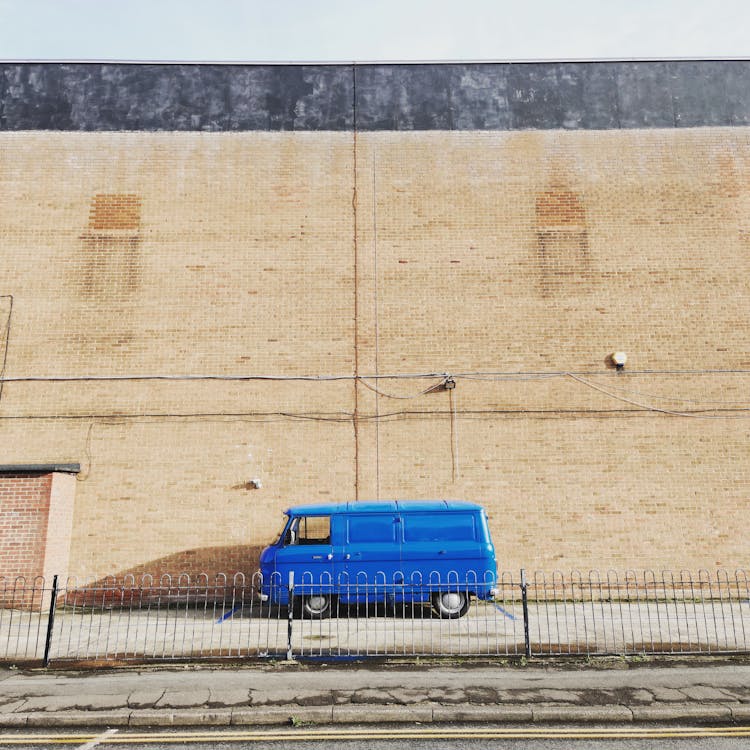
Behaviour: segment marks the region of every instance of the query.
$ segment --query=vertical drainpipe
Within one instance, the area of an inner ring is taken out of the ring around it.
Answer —
[[[354,308],[353,312],[354,361],[353,395],[354,399],[352,420],[354,443],[354,500],[359,501],[359,409],[358,396],[359,382],[359,302],[358,298],[359,288],[358,228],[357,203],[358,199],[357,188],[357,136],[356,63],[352,63],[353,96],[352,101],[353,125],[353,186],[352,201],[353,223],[353,262]]]

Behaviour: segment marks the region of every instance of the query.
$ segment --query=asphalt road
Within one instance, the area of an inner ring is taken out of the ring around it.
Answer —
[[[6,730],[0,738],[0,748],[5,747],[46,750],[52,745],[92,750],[98,748],[147,748],[153,750],[260,750],[267,747],[276,750],[318,750],[323,747],[347,750],[403,750],[404,744],[411,750],[560,750],[573,747],[583,750],[735,750],[745,750],[750,740],[750,727],[600,727],[506,727],[498,728],[443,725],[439,727],[291,727],[280,729],[246,730],[187,730],[157,731],[109,730],[102,732],[80,730],[52,732]]]

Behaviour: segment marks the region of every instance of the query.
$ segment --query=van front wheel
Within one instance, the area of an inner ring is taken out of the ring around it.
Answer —
[[[432,595],[432,606],[433,610],[440,618],[447,619],[456,619],[465,615],[469,608],[470,601],[467,593],[463,592],[437,592]]]
[[[316,619],[324,619],[330,617],[333,609],[331,596],[326,594],[313,594],[302,597],[301,606],[301,613],[303,618]]]

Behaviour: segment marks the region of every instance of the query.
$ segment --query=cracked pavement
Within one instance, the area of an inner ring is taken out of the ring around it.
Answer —
[[[225,665],[188,665],[153,668],[71,672],[0,670],[0,727],[95,725],[99,726],[226,725],[275,724],[301,720],[317,723],[395,721],[598,721],[629,722],[685,719],[737,723],[750,721],[750,664],[724,660],[709,664],[660,666],[617,662],[592,666],[551,664],[518,666],[498,665],[336,665],[292,663]]]

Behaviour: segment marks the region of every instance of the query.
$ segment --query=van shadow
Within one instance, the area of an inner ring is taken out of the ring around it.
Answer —
[[[259,559],[263,545],[234,545],[187,549],[104,576],[93,581],[80,581],[74,577],[68,579],[62,601],[65,605],[97,606],[136,606],[140,603],[189,601],[197,599],[219,601],[237,594],[251,596],[259,585]]]

